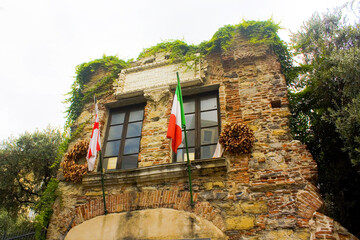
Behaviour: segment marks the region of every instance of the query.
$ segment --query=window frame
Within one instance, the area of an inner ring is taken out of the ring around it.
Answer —
[[[190,148],[194,148],[194,160],[205,159],[208,158],[201,158],[201,147],[214,145],[214,143],[202,144],[201,143],[202,138],[201,133],[203,129],[209,129],[217,127],[218,133],[218,138],[221,131],[221,122],[220,105],[219,94],[218,90],[212,90],[214,91],[209,91],[196,94],[188,94],[183,96],[183,102],[186,102],[187,99],[195,99],[195,109],[193,113],[195,116],[195,125],[194,129],[186,129],[187,133],[190,131],[195,131],[194,147],[188,147]],[[217,119],[218,121],[216,126],[205,127],[201,127],[201,113],[206,112],[214,111],[215,109],[201,111],[201,98],[208,96],[212,96],[213,94],[216,98],[217,108],[216,107],[217,113]],[[177,153],[172,152],[172,162],[175,163],[177,162]],[[177,149],[186,149],[185,145],[184,147],[180,147]],[[185,162],[185,157],[182,161],[178,162]],[[186,118],[187,113],[184,117]],[[189,138],[188,141],[189,143]],[[215,145],[216,147],[216,142]]]
[[[128,156],[136,154],[139,156],[140,150],[141,144],[140,146],[142,135],[142,130],[144,122],[145,110],[145,103],[137,104],[115,108],[110,108],[109,111],[108,118],[105,135],[104,136],[104,143],[102,151],[103,152],[102,157],[103,162],[102,163],[102,167],[107,171],[114,171],[119,170],[134,169],[138,168],[138,160],[136,163],[136,167],[132,168],[122,168],[122,164],[124,156]],[[124,154],[125,144],[127,139],[134,139],[139,137],[139,148],[137,153],[132,153]],[[118,152],[117,156],[106,156],[106,151],[107,143],[113,141],[120,141]],[[129,123],[138,123],[138,122],[142,122],[141,123],[140,135],[133,136],[129,137],[126,136],[129,128]],[[117,138],[108,140],[110,133],[110,128],[114,126],[119,126],[122,125],[123,127],[121,135],[121,138]],[[118,113],[123,111],[125,114],[123,123],[115,124],[111,124],[112,117],[114,113]],[[130,118],[130,113],[137,110],[142,110],[143,112],[142,119],[130,122],[129,122]],[[117,157],[116,168],[114,169],[108,169],[108,159]],[[99,163],[98,165],[98,171],[101,171]]]

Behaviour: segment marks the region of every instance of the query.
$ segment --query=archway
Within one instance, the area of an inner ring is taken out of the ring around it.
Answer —
[[[102,240],[114,239],[118,240],[123,239],[195,239],[199,238],[226,239],[225,234],[211,222],[192,213],[177,210],[162,208],[157,209],[152,209],[135,211],[129,212],[104,215],[93,218],[71,229],[64,240],[76,240],[85,239]]]

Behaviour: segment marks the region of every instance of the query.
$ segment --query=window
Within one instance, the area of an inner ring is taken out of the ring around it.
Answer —
[[[123,169],[128,169],[137,168],[138,164],[138,157],[141,135],[142,126],[144,111],[142,106],[137,106],[133,107],[129,107],[120,109],[115,109],[110,111],[109,125],[107,131],[104,152],[104,161],[103,166],[106,170]]]
[[[217,92],[213,92],[211,93],[201,94],[196,96],[184,97],[183,103],[184,105],[184,110],[186,121],[187,137],[188,141],[189,155],[190,160],[211,158],[214,153],[218,139],[219,133],[219,119],[218,96]],[[177,154],[173,155],[177,162],[187,161],[186,153],[184,132],[183,134],[183,143],[178,147]]]

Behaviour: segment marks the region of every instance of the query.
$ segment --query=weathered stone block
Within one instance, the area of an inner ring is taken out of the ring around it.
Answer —
[[[287,229],[283,229],[281,230],[276,230],[270,231],[265,234],[263,239],[272,240],[286,240],[290,239],[301,240],[306,240],[310,239],[310,234],[309,232],[301,231],[295,232],[292,230]]]
[[[277,115],[281,117],[287,117],[291,115],[290,111],[286,110],[282,110],[284,111],[279,111]]]
[[[274,217],[269,217],[266,221],[266,225],[267,227],[272,229],[279,228],[288,228],[292,229],[296,228],[297,224],[297,219],[293,216],[287,215],[283,214],[285,215],[282,215]],[[284,212],[285,214],[285,211],[281,211]],[[290,213],[293,214],[295,213]]]
[[[278,136],[284,135],[287,134],[287,131],[280,129],[275,129],[277,130],[273,130],[272,133],[273,135]]]
[[[204,183],[204,186],[206,190],[212,190],[214,188],[224,188],[224,186],[225,186],[223,182],[217,181],[215,182],[210,182]]]
[[[243,95],[247,96],[248,95],[253,95],[257,93],[258,91],[256,87],[252,87],[250,88],[245,89],[241,90],[240,89],[240,94]]]
[[[139,167],[148,167],[153,165],[153,162],[140,162],[138,163]]]
[[[95,191],[87,192],[86,191],[85,196],[102,196],[103,192],[100,190],[101,191]],[[109,192],[105,191],[105,195],[109,194],[107,193]]]
[[[265,201],[252,202],[248,201],[245,201],[240,203],[241,207],[244,212],[249,213],[257,214],[264,213],[268,211],[267,206]]]
[[[243,215],[245,216],[229,217],[226,220],[226,226],[227,230],[245,230],[253,228],[255,225],[255,217],[251,216]]]
[[[260,152],[253,152],[251,155],[253,159],[257,161],[258,163],[265,162],[266,158],[264,153]]]

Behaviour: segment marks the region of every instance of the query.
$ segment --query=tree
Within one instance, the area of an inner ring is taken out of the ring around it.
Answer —
[[[0,209],[0,236],[3,236],[6,231],[7,236],[9,234],[18,233],[20,232],[27,231],[33,227],[33,225],[31,221],[26,217],[28,216],[21,215],[16,218],[12,217],[8,212],[6,209]]]
[[[19,214],[23,209],[34,208],[36,202],[52,177],[56,175],[57,168],[52,166],[58,157],[58,149],[63,138],[60,130],[48,128],[42,131],[36,131],[33,133],[25,133],[16,138],[9,139],[3,142],[0,147],[0,204],[1,208],[6,209],[13,217]]]
[[[292,43],[294,51],[302,60],[299,67],[296,67],[299,73],[299,77],[287,82],[290,88],[290,104],[292,113],[291,128],[295,137],[307,144],[310,150],[318,164],[319,187],[325,201],[325,207],[323,211],[341,223],[351,231],[355,233],[360,232],[359,227],[356,223],[360,212],[360,174],[356,171],[360,166],[360,75],[360,27],[358,19],[355,23],[351,24],[347,20],[345,13],[351,7],[356,6],[353,2],[321,15],[315,13],[303,26],[301,30],[292,36]]]

